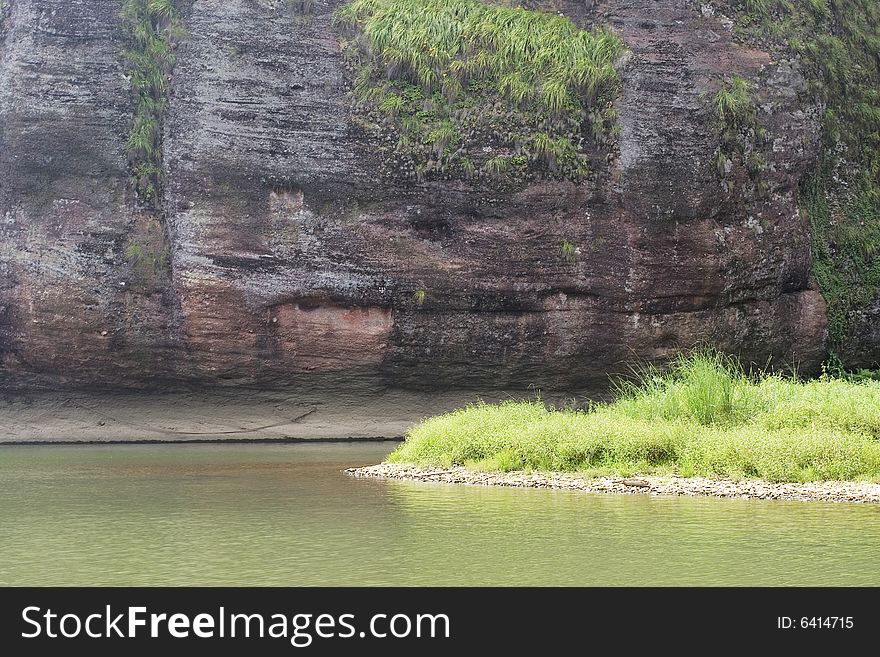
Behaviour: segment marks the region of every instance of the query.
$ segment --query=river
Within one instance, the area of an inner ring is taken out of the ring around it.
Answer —
[[[355,479],[343,475],[343,468],[379,462],[395,445],[390,442],[362,443],[55,446],[0,446],[0,585],[646,585],[880,585],[880,509],[877,505],[601,495],[562,491],[508,489]]]

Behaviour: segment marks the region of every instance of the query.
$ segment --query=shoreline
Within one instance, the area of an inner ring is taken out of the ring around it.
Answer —
[[[861,482],[827,481],[803,483],[777,483],[750,479],[737,481],[724,479],[715,480],[702,477],[654,476],[610,476],[587,478],[568,473],[510,472],[476,472],[460,466],[448,468],[427,468],[411,465],[382,463],[377,465],[346,469],[345,474],[358,478],[369,478],[465,485],[512,487],[579,491],[591,493],[636,494],[716,497],[721,498],[829,502],[880,503],[880,484]]]

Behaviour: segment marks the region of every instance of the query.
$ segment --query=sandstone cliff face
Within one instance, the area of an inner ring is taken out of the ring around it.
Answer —
[[[317,0],[310,16],[297,16],[283,0],[201,0],[177,3],[189,35],[178,50],[164,140],[165,189],[162,222],[135,208],[123,148],[133,111],[122,58],[125,42],[118,0],[6,0],[0,55],[0,368],[5,386],[95,383],[137,387],[173,383],[264,385],[313,382],[339,392],[354,384],[377,392],[394,387],[539,387],[583,392],[602,388],[623,360],[662,358],[702,340],[763,364],[769,358],[813,370],[824,356],[825,305],[810,278],[809,234],[796,208],[797,183],[816,157],[818,108],[805,102],[797,66],[733,44],[728,27],[683,0],[608,0],[586,10],[583,1],[534,3],[566,12],[582,25],[598,19],[619,31],[631,52],[621,77],[619,154],[598,186],[547,181],[509,192],[466,182],[410,183],[395,179],[351,114],[338,35],[329,18],[336,0]],[[757,82],[760,120],[770,135],[761,192],[725,191],[712,165],[718,144],[710,104],[724,77],[736,73]],[[162,256],[159,267],[144,267],[130,252],[131,245]],[[577,246],[573,258],[561,252],[564,240]]]
[[[132,291],[131,274],[123,254],[128,238],[139,230],[139,219],[128,190],[127,164],[122,150],[133,112],[121,61],[122,38],[118,3],[57,0],[44,2],[8,2],[0,53],[0,275],[0,371],[8,382],[17,383],[33,377],[47,382],[77,380],[132,381],[164,367],[165,344],[174,333],[167,324],[170,316],[160,300],[167,291],[149,295]]]

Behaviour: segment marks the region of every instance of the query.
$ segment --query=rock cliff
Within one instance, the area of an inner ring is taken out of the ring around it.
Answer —
[[[825,357],[826,304],[812,279],[809,224],[798,211],[798,183],[817,160],[820,105],[811,101],[796,61],[734,43],[730,25],[686,0],[555,1],[528,4],[562,12],[584,27],[602,22],[621,36],[629,53],[620,64],[622,88],[616,103],[621,134],[604,176],[589,185],[547,179],[504,190],[480,180],[407,180],[389,174],[375,137],[352,114],[347,69],[331,14],[339,2],[316,0],[309,9],[281,0],[177,0],[185,35],[177,48],[162,138],[163,189],[158,210],[145,208],[133,193],[125,145],[135,109],[124,56],[128,40],[119,0],[4,0],[0,52],[0,376],[5,387],[99,384],[126,388],[202,384],[275,386],[294,383],[343,392],[351,384],[377,393],[395,388],[551,389],[584,392],[599,390],[626,359],[661,360],[700,341],[710,342],[749,361],[791,364],[814,371]],[[727,181],[716,168],[719,144],[711,99],[734,74],[749,79],[756,89],[757,120],[767,133],[759,186],[734,162],[721,163]]]

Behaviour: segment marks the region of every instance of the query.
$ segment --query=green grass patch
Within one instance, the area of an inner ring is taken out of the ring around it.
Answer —
[[[715,109],[717,118],[725,126],[737,127],[749,124],[754,120],[755,112],[755,107],[752,97],[751,83],[739,76],[734,76],[730,82],[717,92],[715,99]]]
[[[802,381],[772,373],[746,374],[734,360],[710,351],[680,356],[666,372],[646,367],[634,380],[619,385],[615,402],[595,405],[587,410],[552,409],[540,401],[477,405],[426,420],[410,429],[404,443],[389,456],[389,461],[429,466],[462,465],[477,469],[504,471],[530,469],[548,471],[631,474],[670,474],[791,481],[880,479],[880,382],[868,379],[857,381],[830,378]]]
[[[353,94],[366,126],[380,133],[390,127],[398,133],[396,153],[403,169],[422,177],[473,177],[477,172],[494,179],[518,168],[517,157],[535,173],[557,178],[581,180],[587,175],[584,139],[606,146],[614,142],[616,117],[611,104],[620,87],[615,63],[624,51],[619,37],[604,29],[582,30],[564,16],[470,0],[353,0],[335,12],[335,20],[348,37],[343,44],[354,77]]]

